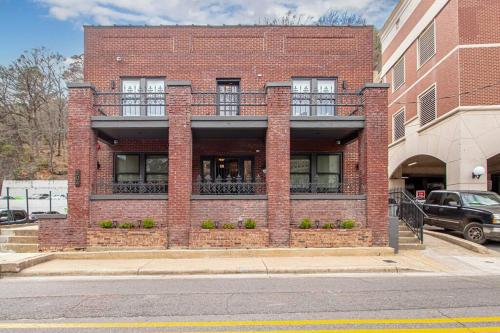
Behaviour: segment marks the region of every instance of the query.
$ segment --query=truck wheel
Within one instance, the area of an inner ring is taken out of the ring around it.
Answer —
[[[484,244],[486,241],[483,230],[482,225],[478,223],[473,222],[466,225],[466,226],[463,233],[465,238],[466,239],[475,243],[480,244]]]

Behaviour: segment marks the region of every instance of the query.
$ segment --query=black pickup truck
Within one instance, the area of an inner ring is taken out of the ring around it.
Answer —
[[[440,227],[445,229],[461,231],[466,239],[476,243],[482,244],[489,240],[496,240],[500,241],[500,196],[494,192],[478,191],[458,191],[440,190],[431,192],[423,205],[423,211],[428,215],[424,220],[424,224]]]

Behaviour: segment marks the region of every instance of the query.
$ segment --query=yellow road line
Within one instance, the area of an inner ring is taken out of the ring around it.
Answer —
[[[341,329],[325,330],[312,330],[308,329],[307,332],[318,333],[500,333],[500,327],[475,327],[473,328],[444,328],[410,329],[349,329],[345,330]],[[183,332],[186,333],[304,333],[304,330],[274,330],[272,331],[223,331],[217,332],[213,331],[197,332]],[[173,333],[171,332],[162,332],[165,333]]]
[[[62,322],[56,323],[44,322],[40,323],[0,322],[0,329],[33,328],[132,328],[151,328],[174,327],[224,327],[247,326],[296,326],[319,325],[359,325],[416,324],[439,324],[462,323],[485,323],[500,322],[500,317],[459,317],[455,318],[412,318],[390,319],[335,319],[313,320],[275,320],[253,321],[209,321],[187,322]]]

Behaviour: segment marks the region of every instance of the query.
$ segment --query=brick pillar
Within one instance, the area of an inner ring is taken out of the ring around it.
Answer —
[[[279,84],[276,83],[267,85],[267,103],[268,125],[266,140],[266,177],[268,201],[267,202],[268,226],[270,233],[270,246],[277,247],[284,247],[289,246],[290,239],[290,116],[291,112],[290,95],[290,85],[286,83]]]
[[[68,214],[67,225],[60,225],[64,230],[62,244],[64,248],[86,247],[86,231],[90,221],[90,196],[92,192],[92,188],[96,180],[97,151],[96,147],[97,143],[97,137],[94,131],[91,127],[91,117],[95,114],[94,103],[94,97],[95,89],[91,84],[85,83],[80,84],[72,84],[68,85],[69,90],[68,109],[68,131],[67,135],[68,153]],[[78,173],[80,179],[78,182]]]
[[[168,205],[168,231],[169,247],[188,247],[189,243],[190,217],[190,200],[192,189],[192,138],[190,121],[191,99],[191,88],[189,82],[174,81],[168,84],[168,107],[169,129],[169,163],[168,190],[169,194]]]
[[[373,229],[373,238],[374,246],[388,246],[388,180],[387,169],[388,165],[387,108],[387,91],[388,85],[384,84],[371,84],[364,87],[362,91],[364,99],[365,127],[360,134],[359,143],[359,157],[360,177],[366,193],[366,213],[367,227]]]

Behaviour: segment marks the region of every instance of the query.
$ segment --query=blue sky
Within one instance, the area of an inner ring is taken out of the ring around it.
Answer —
[[[67,57],[83,52],[83,37],[82,24],[215,24],[253,24],[263,17],[280,16],[291,10],[313,20],[318,18],[329,9],[346,10],[364,15],[368,23],[381,26],[398,0],[281,0],[275,1],[259,0],[95,0],[0,0],[0,64],[5,65],[17,58],[24,50],[44,46]]]

